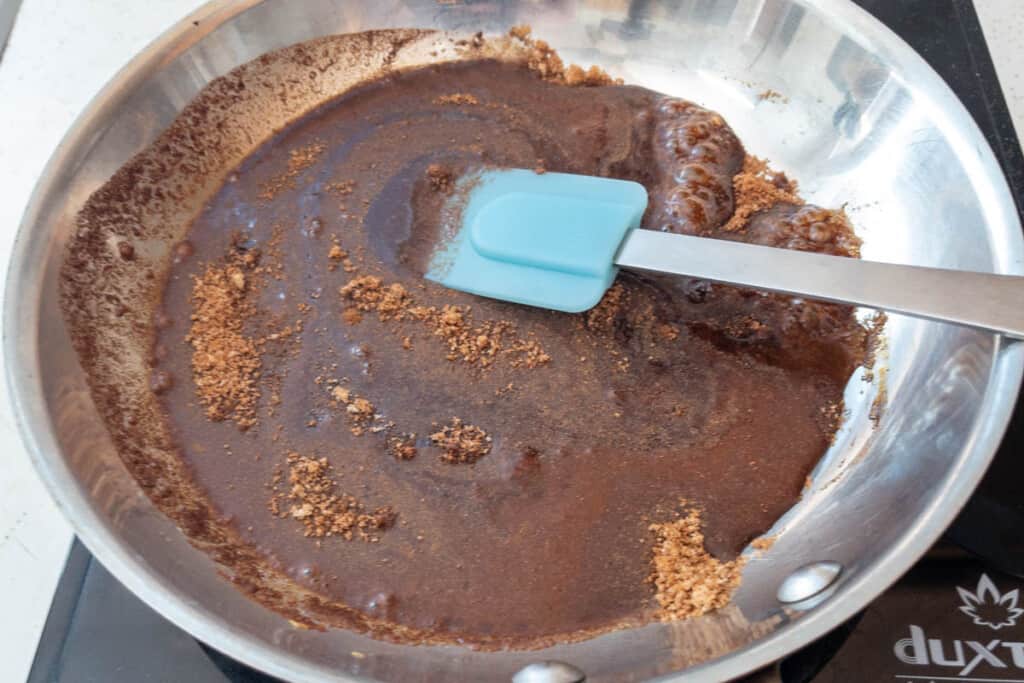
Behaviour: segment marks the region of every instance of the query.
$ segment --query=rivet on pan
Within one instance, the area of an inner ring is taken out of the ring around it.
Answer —
[[[554,660],[546,660],[532,663],[523,668],[513,675],[511,683],[582,683],[585,679],[585,674],[579,669],[566,663]]]
[[[842,567],[839,563],[831,561],[821,561],[802,566],[794,571],[782,581],[777,592],[777,597],[780,602],[789,605],[793,605],[804,602],[816,597],[824,597],[823,592],[833,585],[842,572]],[[814,605],[808,604],[798,606],[804,609]]]

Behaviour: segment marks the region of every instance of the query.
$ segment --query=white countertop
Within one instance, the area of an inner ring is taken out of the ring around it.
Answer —
[[[5,279],[12,241],[34,184],[51,153],[80,111],[121,66],[165,29],[204,3],[198,0],[23,0],[7,48],[0,59],[0,240],[0,284]],[[0,394],[0,441],[4,455],[0,486],[0,627],[0,681],[25,681],[71,539],[71,530],[37,479],[10,416],[6,387]],[[1018,131],[1024,131],[1024,49],[1018,37],[1024,33],[1024,4],[1017,0],[974,0]]]

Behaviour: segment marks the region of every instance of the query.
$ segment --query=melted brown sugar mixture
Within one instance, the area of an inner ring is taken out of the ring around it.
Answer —
[[[691,280],[622,274],[599,307],[581,316],[531,309],[445,290],[421,278],[457,177],[473,166],[493,165],[626,178],[644,183],[652,196],[644,227],[856,256],[856,240],[838,215],[801,204],[791,183],[749,157],[721,117],[689,103],[630,86],[570,87],[545,81],[527,67],[487,61],[425,68],[370,82],[319,108],[259,147],[210,199],[176,254],[156,320],[153,381],[183,458],[217,510],[277,568],[321,595],[399,627],[471,643],[525,645],[657,618],[650,525],[680,519],[682,498],[701,511],[705,546],[714,557],[728,561],[792,506],[837,427],[843,387],[862,356],[865,336],[847,307],[813,304]]]

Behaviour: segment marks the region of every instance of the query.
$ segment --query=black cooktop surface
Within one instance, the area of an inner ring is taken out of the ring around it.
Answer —
[[[1020,485],[1024,478],[1024,402],[1020,401],[1001,450],[981,486],[944,538],[903,579],[847,624],[786,660],[756,680],[781,680],[787,683],[885,681],[920,683],[953,681],[1024,683],[1024,508]],[[125,589],[76,540],[54,599],[29,678],[30,683],[189,682],[193,683],[262,682],[274,680],[210,650],[159,616]],[[998,157],[1020,211],[1024,206],[1024,160],[971,0],[855,0],[902,36],[943,76],[971,112]]]

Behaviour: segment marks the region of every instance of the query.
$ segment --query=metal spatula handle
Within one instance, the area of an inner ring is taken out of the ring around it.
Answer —
[[[617,253],[615,264],[623,268],[677,274],[830,301],[867,307],[992,331],[1018,339],[1024,339],[1024,277],[891,264],[638,229],[630,232]]]

